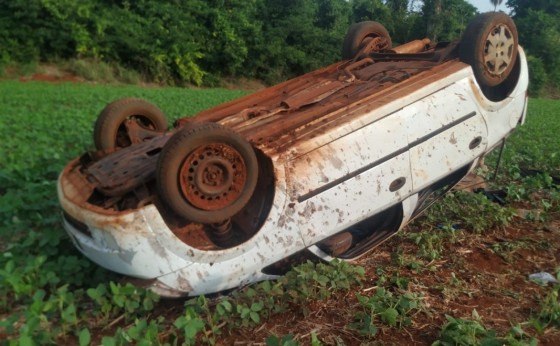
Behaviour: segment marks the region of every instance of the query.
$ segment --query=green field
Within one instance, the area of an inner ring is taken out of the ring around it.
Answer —
[[[142,97],[161,107],[170,122],[177,117],[190,115],[214,105],[247,94],[242,91],[218,89],[153,88],[62,83],[56,84],[30,82],[0,81],[0,237],[0,340],[7,340],[8,344],[104,344],[227,344],[238,330],[253,330],[275,315],[298,308],[314,310],[312,302],[331,299],[339,292],[348,292],[364,283],[363,269],[339,263],[333,266],[309,264],[293,271],[285,279],[238,291],[228,298],[210,301],[203,297],[188,301],[176,301],[181,311],[166,315],[169,302],[158,302],[158,298],[149,292],[123,284],[115,284],[119,278],[89,262],[76,251],[61,227],[56,194],[56,177],[67,161],[92,148],[92,128],[97,115],[108,102],[123,97]],[[551,179],[560,175],[560,120],[560,101],[530,99],[527,123],[509,139],[496,186],[506,189],[514,196],[511,202],[532,206],[538,202],[542,211],[533,222],[544,222],[558,217],[560,196]],[[420,310],[420,295],[397,295],[398,290],[380,298],[386,305],[363,298],[358,299],[365,312],[383,305],[379,314],[367,316],[356,312],[355,321],[348,321],[348,329],[363,337],[363,341],[374,340],[373,322],[399,331],[414,322],[413,311]],[[555,285],[555,309],[548,324],[542,322],[543,329],[560,327],[560,305],[557,298],[559,287]],[[295,345],[294,337],[280,335],[267,339],[268,345]],[[299,339],[309,344],[322,345],[320,333],[311,331]],[[520,168],[539,170],[540,174],[524,177]],[[520,345],[529,340],[527,336],[514,336]],[[531,324],[532,335],[539,339],[539,329]],[[399,304],[408,304],[409,309],[401,309]],[[537,192],[541,193],[537,199],[531,196]]]

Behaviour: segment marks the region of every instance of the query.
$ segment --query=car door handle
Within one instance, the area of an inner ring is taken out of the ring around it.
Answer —
[[[406,183],[406,178],[404,177],[399,177],[390,184],[389,189],[392,192],[394,192],[398,190],[403,187]]]
[[[471,141],[469,145],[469,149],[474,149],[480,145],[482,141],[482,137],[481,136],[477,136]]]

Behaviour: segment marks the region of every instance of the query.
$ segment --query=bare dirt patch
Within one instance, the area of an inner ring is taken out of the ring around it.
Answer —
[[[74,75],[68,73],[60,75],[52,75],[41,73],[36,73],[30,76],[23,76],[18,79],[22,82],[34,81],[49,82],[84,82],[84,80]]]

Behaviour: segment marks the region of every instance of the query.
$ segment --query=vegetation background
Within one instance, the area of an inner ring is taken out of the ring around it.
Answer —
[[[465,0],[194,0],[181,1],[173,0],[14,0],[1,2],[0,11],[0,69],[5,75],[34,71],[38,63],[56,63],[87,79],[117,78],[126,81],[143,80],[174,85],[218,85],[226,77],[244,77],[274,83],[331,63],[340,58],[341,43],[350,23],[375,19],[386,26],[396,44],[427,36],[435,41],[446,41],[458,38],[477,9]],[[521,44],[527,49],[532,72],[531,94],[538,95],[546,88],[557,89],[560,85],[560,3],[556,0],[506,0],[519,29]],[[492,3],[503,3],[503,0],[488,0]]]

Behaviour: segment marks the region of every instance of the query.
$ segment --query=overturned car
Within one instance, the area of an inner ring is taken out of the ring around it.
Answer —
[[[528,81],[527,63],[512,19],[501,13],[484,13],[474,18],[458,42],[431,44],[426,38],[393,48],[387,30],[377,22],[361,22],[350,27],[343,44],[342,61],[272,87],[180,120],[169,130],[163,113],[151,103],[137,99],[114,100],[101,113],[94,127],[95,152],[85,154],[69,163],[59,177],[58,190],[65,228],[80,251],[101,266],[133,278],[163,296],[195,295],[215,292],[281,275],[292,263],[303,258],[356,259],[406,225],[434,201],[472,171],[481,158],[497,146],[525,119]]]

